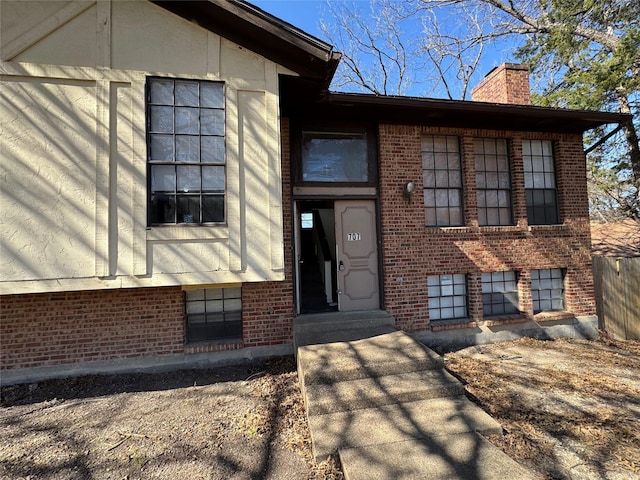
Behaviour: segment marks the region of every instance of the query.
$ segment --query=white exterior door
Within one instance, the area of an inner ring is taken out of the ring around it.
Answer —
[[[378,256],[377,247],[375,204],[374,200],[341,200],[334,202],[336,231],[336,249],[338,302],[340,311],[374,310],[379,308]]]

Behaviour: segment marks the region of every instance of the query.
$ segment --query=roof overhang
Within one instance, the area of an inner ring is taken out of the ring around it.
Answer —
[[[295,72],[301,76],[319,83],[322,90],[326,90],[335,72],[341,55],[333,50],[332,46],[242,0],[149,0],[153,3],[185,19],[238,44]]]

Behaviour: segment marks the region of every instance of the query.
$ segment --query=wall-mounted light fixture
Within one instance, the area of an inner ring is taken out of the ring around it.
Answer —
[[[408,201],[408,203],[411,203],[411,197],[414,192],[416,187],[414,182],[410,181],[404,185],[403,191],[403,195],[404,199]]]

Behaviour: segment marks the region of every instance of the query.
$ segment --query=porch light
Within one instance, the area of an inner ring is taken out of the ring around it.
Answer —
[[[411,203],[411,195],[414,193],[415,189],[415,183],[411,181],[409,181],[404,185],[403,192],[403,197],[409,202],[407,203]]]

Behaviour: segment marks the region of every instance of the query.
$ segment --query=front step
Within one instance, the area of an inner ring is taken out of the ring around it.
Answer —
[[[308,416],[376,407],[393,404],[444,397],[463,395],[464,389],[461,383],[450,374],[443,369],[420,371],[338,382],[331,384],[313,384],[305,386],[306,403]]]
[[[434,352],[425,348],[417,341],[402,331],[395,332],[346,343],[334,343],[322,345],[311,345],[300,347],[298,351],[298,369],[303,387],[320,383],[328,384],[341,381],[372,377],[379,377],[432,369],[442,368],[443,360]]]
[[[389,405],[373,408],[309,416],[309,422],[313,453],[316,460],[321,461],[341,449],[371,446],[395,442],[410,441],[417,439],[429,442],[436,436],[473,432],[488,434],[500,434],[502,429],[499,423],[463,396],[451,398],[441,398]]]

